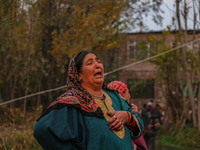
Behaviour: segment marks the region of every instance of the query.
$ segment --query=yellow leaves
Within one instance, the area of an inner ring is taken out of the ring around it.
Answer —
[[[13,123],[14,121],[15,123],[19,121],[20,119],[24,117],[24,113],[19,109],[21,108],[11,108],[10,111],[10,115],[13,119]]]
[[[96,25],[101,26],[102,26],[106,23],[102,21],[101,21]]]
[[[62,27],[64,32],[58,34],[52,33],[53,37],[53,48],[52,55],[56,57],[56,55],[62,54],[66,55],[70,57],[76,52],[83,50],[87,50],[104,51],[114,48],[117,44],[117,39],[115,36],[115,28],[112,27],[112,23],[116,21],[119,17],[121,10],[122,5],[121,1],[112,0],[106,1],[102,1],[90,0],[90,2],[82,1],[77,2],[70,6],[72,11],[66,16],[69,16],[65,26]]]
[[[84,28],[89,26],[89,23],[87,22],[86,21],[83,25]]]
[[[57,31],[55,30],[51,33],[53,37],[54,36],[57,35]]]
[[[107,49],[111,49],[115,48],[118,44],[115,40],[114,42],[110,43],[107,45]]]

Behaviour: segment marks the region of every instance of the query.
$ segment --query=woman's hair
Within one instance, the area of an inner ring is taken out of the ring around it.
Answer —
[[[79,73],[80,73],[83,60],[87,54],[91,53],[95,54],[93,52],[89,51],[82,51],[78,53],[75,57],[75,62],[78,74]]]
[[[108,89],[114,90],[118,92],[122,97],[124,96],[124,92],[128,89],[126,84],[120,81],[113,81],[109,83],[107,87],[108,87]]]

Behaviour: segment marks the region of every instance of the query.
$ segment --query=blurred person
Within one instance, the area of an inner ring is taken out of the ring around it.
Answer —
[[[151,112],[152,114],[153,105],[153,101],[152,100],[148,102],[147,105],[147,109],[148,123],[148,130],[152,130],[153,128],[152,120],[152,116]]]
[[[147,106],[144,102],[141,113],[141,118],[143,121],[144,125],[144,129],[147,130],[148,130],[148,125],[150,121],[150,119],[148,115]]]
[[[153,127],[152,128],[154,131],[157,130],[162,123],[161,119],[162,115],[160,111],[160,107],[157,103],[155,107],[155,109],[154,107],[151,111],[151,118]]]

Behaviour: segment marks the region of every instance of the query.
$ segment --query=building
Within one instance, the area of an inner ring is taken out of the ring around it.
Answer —
[[[121,42],[119,48],[111,51],[104,55],[105,63],[107,68],[113,68],[115,67],[120,68],[129,65],[127,68],[123,69],[112,74],[113,77],[117,76],[117,79],[127,84],[129,87],[130,92],[133,98],[132,101],[138,105],[141,106],[143,102],[147,102],[153,99],[156,101],[158,100],[162,100],[162,90],[158,83],[157,76],[157,65],[153,64],[148,61],[143,61],[144,59],[152,57],[149,51],[158,51],[159,49],[155,43],[162,42],[169,47],[169,49],[179,46],[179,42],[177,42],[177,36],[176,32],[163,32],[159,32],[137,33],[131,33],[121,34]],[[199,31],[194,32],[190,30],[187,35],[187,41],[190,42],[200,37]],[[190,49],[195,51],[199,51],[200,46],[198,41],[187,45],[187,49]]]

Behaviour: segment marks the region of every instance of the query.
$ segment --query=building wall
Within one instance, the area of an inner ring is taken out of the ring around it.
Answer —
[[[155,101],[156,101],[162,97],[162,91],[160,86],[159,88],[158,80],[156,80],[157,74],[157,66],[147,61],[137,64],[133,64],[139,61],[136,59],[130,59],[129,54],[129,42],[130,40],[135,41],[147,41],[147,39],[152,38],[153,38],[159,41],[164,39],[162,33],[163,32],[153,32],[151,33],[134,33],[122,34],[122,40],[120,44],[120,48],[118,50],[118,56],[117,60],[119,64],[119,67],[125,66],[129,64],[132,64],[132,66],[122,70],[118,72],[118,80],[119,80],[127,84],[128,79],[155,79],[154,88],[154,96]],[[166,36],[164,41],[166,45],[167,45],[172,48],[176,39],[176,34],[171,34]],[[195,40],[193,39],[195,38],[199,38],[200,36],[199,34],[194,36],[192,32],[188,32],[187,39],[188,37],[188,42]],[[139,100],[132,99],[135,103],[141,106],[142,105],[141,101],[146,102],[150,101],[148,100],[150,99],[142,99],[139,103]],[[197,48],[195,49],[197,52],[200,46],[198,41],[195,46]],[[191,45],[187,47],[192,49],[194,45],[191,44]]]

